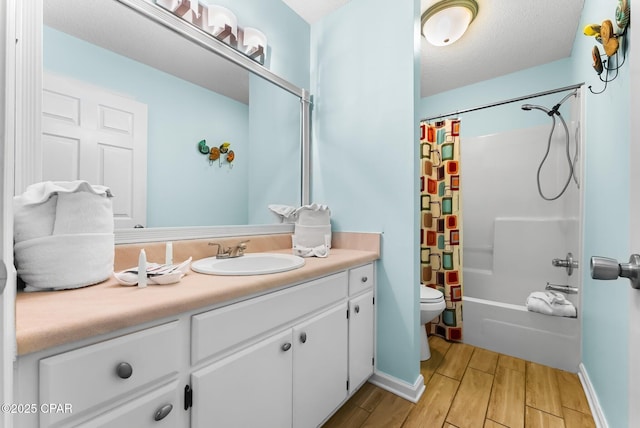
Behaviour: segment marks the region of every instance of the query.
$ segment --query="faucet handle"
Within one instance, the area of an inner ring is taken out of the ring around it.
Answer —
[[[247,248],[247,243],[251,241],[249,240],[246,240],[239,242],[235,248],[235,252],[237,256],[240,256],[244,254],[244,252]]]
[[[218,246],[217,251],[215,256],[218,258],[224,258],[229,256],[231,251],[231,248],[226,248],[221,244],[217,242],[209,242],[208,245],[211,246]]]

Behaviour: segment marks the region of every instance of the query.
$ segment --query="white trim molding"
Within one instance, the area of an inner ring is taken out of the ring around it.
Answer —
[[[587,398],[590,409],[597,428],[610,428],[603,413],[596,394],[587,372],[586,368],[583,363],[579,364],[578,376],[580,380]]]
[[[374,373],[368,381],[373,384],[394,394],[410,401],[413,403],[417,403],[425,390],[424,379],[422,375],[420,374],[414,383],[410,384],[404,381],[379,371],[375,371]]]
[[[184,227],[146,228],[119,229],[115,231],[115,244],[123,244],[149,242],[160,242],[170,240],[182,240],[233,237],[252,235],[291,234],[294,232],[294,224],[273,224],[271,225],[254,225],[220,226]]]

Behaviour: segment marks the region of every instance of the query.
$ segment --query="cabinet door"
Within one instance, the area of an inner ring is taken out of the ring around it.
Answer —
[[[317,427],[337,407],[343,402],[347,395],[346,383],[347,379],[347,308],[345,304],[341,304],[293,328],[294,351],[293,360],[293,424],[294,428]]]
[[[374,317],[373,290],[362,295],[350,300],[349,305],[350,312],[349,327],[349,369],[350,393],[356,390],[362,383],[368,379],[373,372],[374,342]]]
[[[197,428],[223,427],[228,428],[245,428],[249,427],[276,428],[291,427],[292,409],[292,342],[291,329],[282,333],[272,336],[196,372],[192,376],[193,397],[192,418],[192,427]]]

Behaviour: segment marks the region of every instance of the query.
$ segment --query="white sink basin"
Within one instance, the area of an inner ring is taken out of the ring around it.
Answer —
[[[198,260],[191,264],[191,269],[196,272],[205,274],[218,275],[256,275],[283,272],[296,269],[304,266],[305,260],[301,257],[287,254],[271,253],[251,253],[235,258],[219,259],[215,257],[211,257]]]

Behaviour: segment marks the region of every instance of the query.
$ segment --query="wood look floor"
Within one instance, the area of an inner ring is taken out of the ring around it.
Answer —
[[[433,335],[429,339],[432,356],[430,360],[421,363],[421,372],[424,378],[426,389],[418,403],[414,404],[367,382],[324,426],[324,428],[394,427],[413,428],[564,428],[596,428],[578,375],[461,343],[450,343]]]

